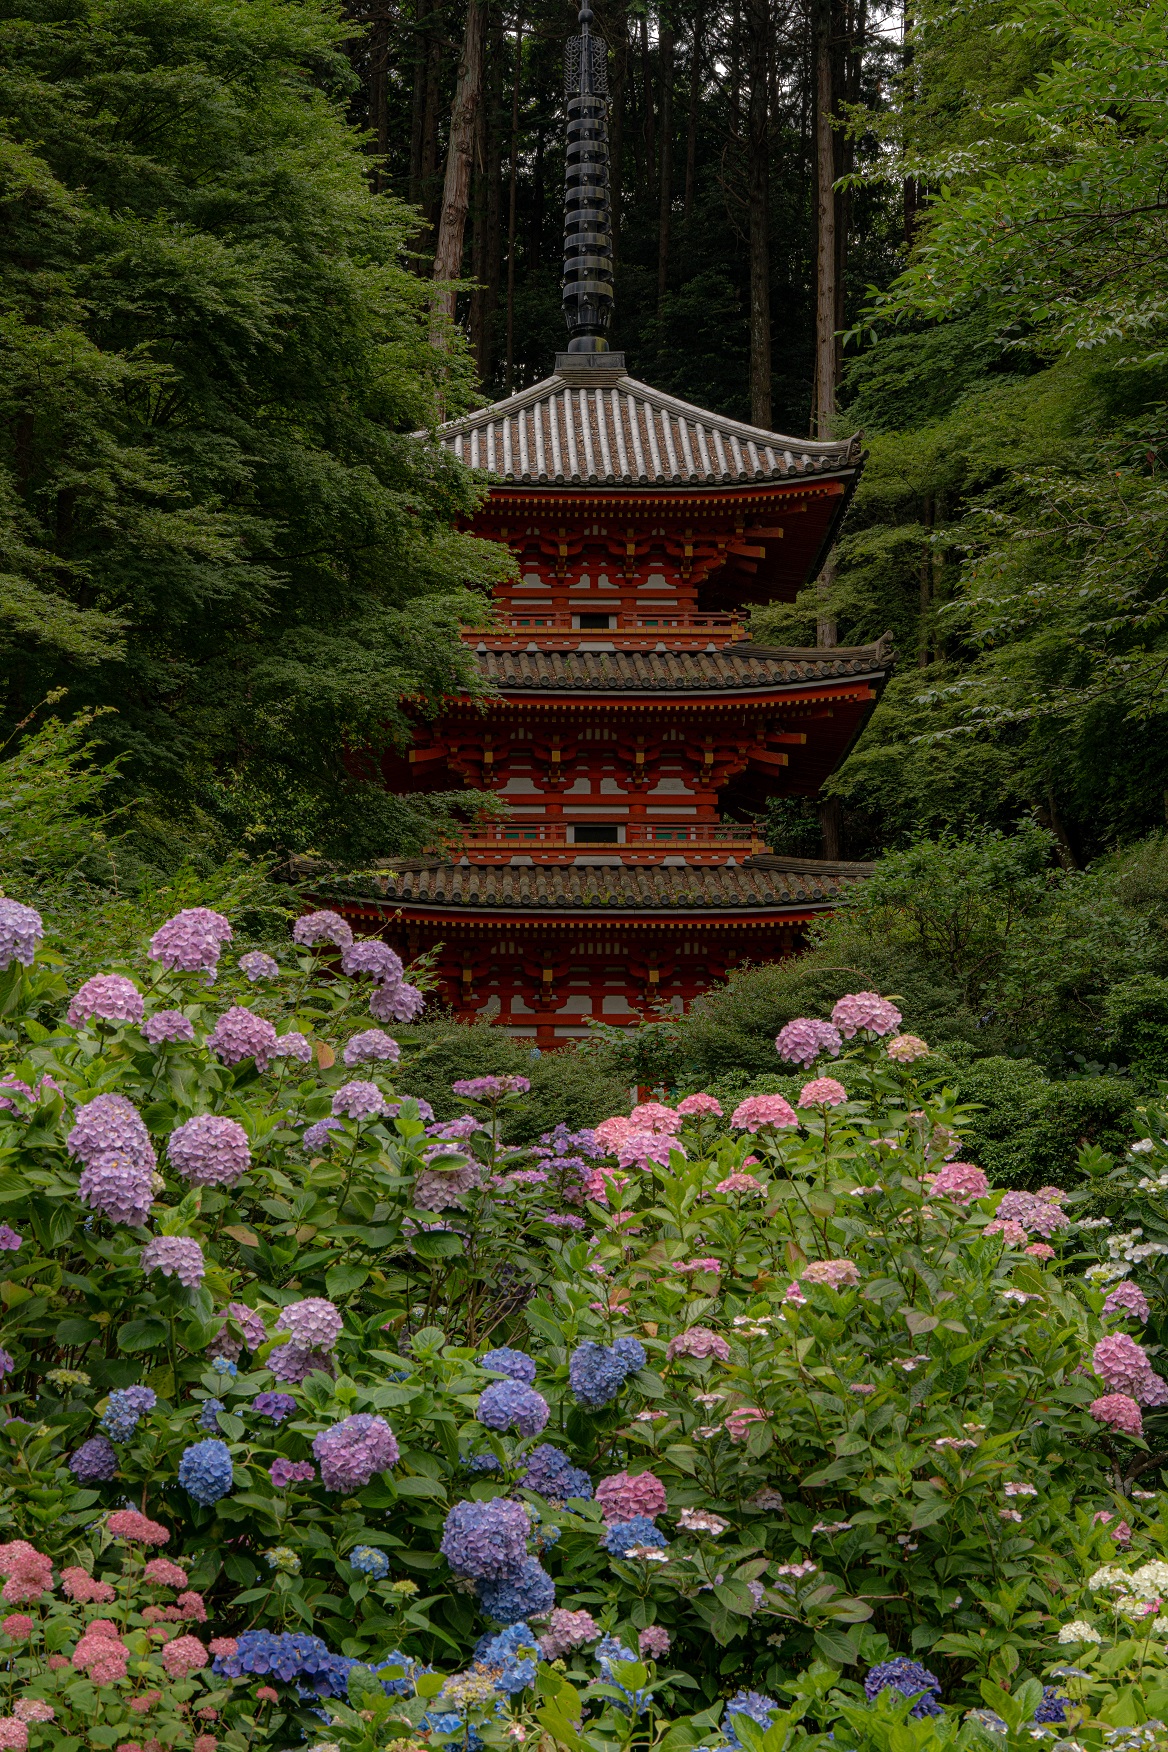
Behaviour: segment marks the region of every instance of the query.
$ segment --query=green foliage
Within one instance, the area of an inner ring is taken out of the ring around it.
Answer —
[[[508,561],[502,549],[451,531],[479,494],[464,469],[406,434],[467,402],[470,362],[453,336],[432,331],[425,286],[401,260],[414,221],[400,202],[370,192],[360,140],[344,118],[352,77],[342,50],[348,27],[330,7],[282,0],[53,5],[17,0],[0,19],[5,316],[0,504],[7,710],[13,719],[51,687],[67,683],[76,706],[117,706],[94,730],[128,782],[197,831],[207,810],[250,850],[313,848],[349,857],[413,846],[423,829],[417,805],[396,808],[373,793],[378,751],[406,735],[405,697],[432,705],[446,692],[479,686],[472,658],[456,635]],[[345,764],[355,746],[371,751],[366,769]]]

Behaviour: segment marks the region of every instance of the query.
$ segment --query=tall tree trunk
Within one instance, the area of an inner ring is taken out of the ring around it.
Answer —
[[[730,30],[731,39],[730,48],[730,109],[731,137],[736,144],[741,136],[741,0],[733,0]]]
[[[419,239],[419,249],[431,245],[438,216],[436,194],[439,155],[440,100],[443,40],[443,20],[441,0],[431,0],[426,49],[426,68],[423,109],[422,142],[420,164],[420,202],[425,215],[425,228]],[[424,262],[416,265],[419,273],[426,273]]]
[[[470,275],[474,283],[470,296],[467,330],[480,381],[484,375],[483,363],[486,350],[486,332],[488,253],[487,209],[489,197],[489,185],[486,172],[488,113],[487,93],[490,72],[484,67],[483,98],[478,107],[474,133],[470,195],[471,246],[470,251]]]
[[[410,205],[421,206],[423,200],[422,179],[422,163],[426,89],[427,57],[429,34],[427,26],[430,9],[430,0],[416,0],[414,16],[413,67],[411,111],[410,159],[408,195]]]
[[[530,269],[534,272],[541,266],[545,212],[546,208],[545,167],[547,132],[546,126],[541,124],[536,130],[536,142],[533,166],[533,186],[528,249]]]
[[[816,250],[815,377],[814,435],[823,439],[831,436],[836,404],[837,265],[834,131],[831,124],[834,108],[832,69],[832,0],[813,0],[813,61],[815,73]]]
[[[477,128],[482,95],[483,65],[483,0],[468,0],[467,16],[451,118],[448,152],[433,276],[435,282],[449,282],[461,278],[464,239]],[[456,292],[450,288],[436,292],[433,308],[454,319]]]
[[[657,151],[653,96],[653,84],[648,34],[647,14],[643,12],[640,19],[640,38],[644,108],[643,124],[646,153],[646,186],[652,186],[657,177]]]
[[[369,129],[373,136],[377,163],[371,174],[370,181],[375,192],[381,192],[387,185],[385,159],[389,146],[388,113],[388,72],[390,48],[390,22],[388,12],[384,7],[374,15],[367,34],[366,43],[367,67],[366,78]]]
[[[501,10],[496,8],[497,15],[491,37],[489,61],[486,175],[488,188],[486,210],[487,237],[486,260],[486,289],[484,301],[484,348],[479,363],[480,376],[485,383],[492,377],[497,353],[497,317],[500,294],[502,266],[502,239],[501,216],[502,192],[501,165],[504,124],[505,57],[506,47]]]
[[[623,156],[628,78],[628,35],[627,0],[620,0],[613,13],[612,73],[610,109],[610,207],[612,231],[612,255],[614,268],[620,256],[623,209]]]
[[[524,21],[521,9],[516,21],[515,55],[512,88],[511,123],[508,190],[508,238],[507,261],[505,391],[509,395],[513,388],[514,354],[514,320],[516,249],[517,189],[520,96],[522,73],[522,46]]]
[[[658,244],[657,301],[660,310],[667,289],[672,208],[672,112],[675,42],[673,17],[670,0],[665,0],[659,14],[660,134],[660,170]]]
[[[684,207],[683,215],[684,221],[687,225],[691,219],[696,187],[696,164],[699,106],[702,83],[702,60],[705,17],[703,0],[699,0],[694,22],[691,50],[687,126]]]
[[[924,496],[923,511],[923,522],[926,534],[919,565],[918,666],[922,669],[928,667],[930,660],[930,637],[932,613],[932,586],[933,556],[930,541],[935,522],[935,502],[931,493]]]
[[[910,7],[907,2],[903,7],[902,26],[902,88],[901,105],[902,115],[907,115],[912,110],[915,94],[913,88],[914,81],[913,66],[915,54],[913,38],[914,20]],[[914,178],[906,178],[903,182],[903,214],[904,244],[906,252],[912,249],[919,205],[919,190]]]
[[[748,0],[749,63],[750,95],[749,105],[748,184],[750,242],[750,364],[751,418],[753,425],[769,429],[771,422],[771,371],[769,218],[768,46],[770,31],[770,0]]]

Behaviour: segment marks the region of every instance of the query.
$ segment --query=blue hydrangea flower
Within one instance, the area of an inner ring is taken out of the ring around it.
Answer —
[[[940,1681],[921,1664],[903,1656],[872,1667],[864,1680],[865,1695],[870,1703],[885,1689],[893,1689],[905,1696],[918,1699],[909,1714],[916,1718],[944,1713],[934,1698],[940,1694]]]
[[[490,1473],[500,1470],[500,1462],[498,1458],[493,1452],[488,1451],[468,1457],[465,1464],[470,1471],[478,1473]]]
[[[744,1715],[765,1729],[770,1727],[772,1715],[781,1709],[781,1705],[775,1700],[764,1694],[741,1689],[727,1704],[723,1724],[727,1741],[737,1752],[741,1752],[741,1742],[737,1734],[734,1721],[735,1716]]]
[[[208,1439],[185,1449],[179,1464],[178,1481],[196,1501],[205,1506],[210,1506],[231,1492],[233,1483],[231,1456],[226,1444],[221,1440]]]
[[[627,1703],[616,1703],[616,1708],[623,1713],[639,1714],[649,1695],[646,1690],[638,1689],[631,1691],[620,1682],[613,1671],[613,1663],[639,1662],[640,1656],[622,1644],[613,1636],[605,1635],[596,1646],[595,1657],[604,1680],[622,1693]]]
[[[440,1548],[455,1572],[477,1581],[491,1581],[518,1574],[527,1558],[527,1543],[531,1530],[531,1520],[526,1506],[505,1498],[495,1498],[487,1502],[465,1501],[454,1504],[447,1516]],[[503,1618],[506,1624],[526,1616],[522,1610]]]
[[[198,1421],[198,1425],[202,1430],[215,1433],[219,1432],[218,1414],[226,1410],[226,1403],[222,1400],[211,1396],[203,1404]]]
[[[86,1484],[111,1481],[117,1473],[118,1458],[115,1449],[105,1436],[98,1435],[84,1442],[71,1456],[68,1462],[69,1467],[78,1482]]]
[[[577,1348],[570,1359],[569,1378],[573,1393],[578,1403],[590,1409],[598,1409],[614,1400],[629,1375],[645,1365],[645,1351],[635,1339],[622,1338],[608,1348],[586,1340]]]
[[[1063,1723],[1066,1719],[1066,1708],[1068,1700],[1065,1696],[1059,1694],[1055,1687],[1044,1687],[1042,1699],[1035,1711],[1032,1719],[1035,1724]]]
[[[495,1689],[513,1696],[534,1684],[540,1652],[537,1636],[524,1621],[511,1624],[498,1635],[482,1637],[474,1650],[474,1662],[490,1667],[501,1667],[502,1671]]]
[[[532,1617],[540,1617],[547,1614],[555,1605],[555,1589],[553,1581],[535,1557],[527,1557],[520,1569],[501,1578],[481,1581],[478,1586],[479,1599],[485,1614],[507,1625]]]
[[[220,1376],[234,1378],[238,1376],[238,1366],[235,1362],[224,1356],[216,1356],[211,1361],[211,1369]]]
[[[590,1500],[593,1494],[591,1481],[586,1473],[572,1465],[568,1455],[553,1445],[545,1443],[532,1450],[528,1458],[527,1470],[520,1481],[524,1487],[552,1500],[563,1502],[572,1496]]]
[[[381,1680],[382,1690],[389,1696],[405,1696],[412,1697],[415,1693],[417,1677],[432,1671],[430,1667],[421,1665],[416,1659],[399,1650],[389,1652],[383,1660],[371,1669],[376,1675],[392,1669],[402,1669],[402,1676]]]
[[[99,1421],[99,1428],[116,1441],[128,1441],[135,1431],[143,1415],[154,1409],[157,1402],[155,1391],[140,1385],[136,1385],[123,1389],[115,1389],[109,1394],[107,1408]]]
[[[523,1438],[539,1434],[547,1424],[550,1413],[545,1399],[529,1386],[513,1378],[493,1382],[479,1397],[476,1410],[477,1420],[486,1427],[501,1432],[513,1427]]]
[[[348,1560],[352,1567],[369,1575],[375,1579],[382,1579],[389,1574],[389,1560],[384,1552],[376,1548],[361,1545],[356,1547],[350,1552]]]
[[[609,1527],[605,1540],[605,1547],[610,1554],[625,1558],[631,1548],[637,1546],[648,1546],[660,1549],[667,1547],[667,1540],[650,1518],[643,1516],[634,1516],[628,1522],[615,1524]]]
[[[484,1353],[478,1360],[480,1367],[505,1375],[528,1386],[533,1384],[536,1374],[536,1363],[530,1356],[519,1350],[504,1346]]]
[[[295,1682],[302,1698],[312,1694],[323,1697],[344,1698],[347,1694],[348,1675],[358,1663],[353,1659],[333,1654],[320,1638],[304,1633],[274,1633],[261,1630],[241,1632],[236,1640],[236,1650],[232,1655],[215,1657],[211,1670],[216,1677],[240,1678],[244,1673],[269,1675],[290,1684]]]

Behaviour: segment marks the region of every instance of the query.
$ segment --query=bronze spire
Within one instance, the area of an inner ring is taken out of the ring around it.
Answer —
[[[570,338],[569,353],[595,353],[608,351],[607,333],[613,306],[613,275],[607,126],[607,49],[603,40],[591,34],[592,10],[586,0],[578,12],[581,36],[568,39],[565,46],[565,79],[568,102],[563,293],[563,307]]]

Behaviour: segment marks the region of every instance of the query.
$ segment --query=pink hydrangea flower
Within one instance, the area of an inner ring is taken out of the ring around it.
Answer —
[[[70,1025],[78,1027],[91,1020],[140,1023],[144,1015],[144,1000],[132,980],[119,975],[95,975],[85,982],[71,999],[66,1018]]]
[[[699,1324],[679,1334],[669,1341],[666,1352],[667,1360],[671,1361],[680,1356],[689,1356],[697,1358],[715,1357],[724,1363],[730,1358],[730,1349],[726,1339]]]
[[[238,964],[240,970],[252,984],[259,981],[277,979],[280,974],[279,965],[271,955],[261,951],[249,951],[240,957]]]
[[[1030,1257],[1040,1261],[1045,1261],[1056,1257],[1055,1250],[1046,1243],[1042,1242],[1029,1244],[1025,1249],[1026,1254]]]
[[[187,1584],[187,1574],[179,1565],[168,1559],[160,1557],[148,1560],[144,1572],[145,1580],[152,1585],[184,1589]]]
[[[665,1510],[667,1503],[666,1488],[654,1474],[647,1472],[631,1475],[625,1470],[602,1480],[596,1487],[595,1499],[602,1508],[605,1522],[611,1524],[627,1523],[637,1516],[644,1516],[651,1519]]]
[[[337,1089],[332,1097],[332,1111],[334,1115],[348,1117],[356,1121],[381,1116],[385,1111],[385,1099],[376,1085],[370,1081],[353,1080]]]
[[[803,1282],[826,1284],[836,1289],[859,1285],[860,1277],[857,1266],[849,1258],[807,1262],[798,1275]]]
[[[184,1634],[167,1643],[161,1652],[161,1661],[168,1675],[174,1679],[183,1679],[208,1664],[208,1651],[199,1639],[189,1634]]]
[[[1008,1191],[1001,1200],[996,1214],[999,1218],[1019,1223],[1027,1231],[1048,1239],[1055,1231],[1069,1226],[1070,1218],[1060,1207],[1059,1201],[1067,1196],[1057,1188],[1042,1188],[1037,1194],[1015,1191]]]
[[[369,1010],[376,1020],[387,1023],[409,1023],[415,1021],[425,1008],[427,994],[413,984],[405,983],[395,986],[379,982],[369,997]]]
[[[318,910],[300,917],[293,925],[292,934],[294,942],[302,946],[312,946],[324,943],[343,949],[349,948],[353,942],[353,933],[346,921],[336,912],[328,910]]]
[[[945,1163],[932,1179],[930,1189],[932,1195],[945,1197],[959,1204],[966,1205],[988,1195],[990,1188],[988,1178],[980,1168],[968,1163],[951,1161]]]
[[[1024,1246],[1028,1240],[1027,1230],[1018,1221],[995,1218],[984,1227],[983,1234],[987,1236],[1000,1235],[1007,1245]]]
[[[271,1057],[291,1059],[304,1064],[311,1063],[313,1058],[312,1044],[301,1031],[291,1030],[278,1036],[271,1050]]]
[[[763,1185],[751,1174],[738,1171],[733,1173],[717,1184],[715,1190],[720,1194],[759,1193],[764,1191]]]
[[[198,907],[181,911],[159,928],[150,941],[149,955],[168,970],[182,972],[203,972],[207,977],[206,983],[213,983],[215,977],[222,944],[231,941],[234,932],[226,918],[210,909]]]
[[[609,1118],[599,1123],[594,1129],[594,1138],[606,1154],[615,1154],[625,1139],[641,1129],[629,1117],[617,1115]]]
[[[813,1080],[804,1085],[799,1094],[798,1106],[804,1109],[818,1106],[829,1107],[837,1107],[847,1102],[847,1091],[838,1080],[828,1077],[822,1077]]]
[[[147,1273],[157,1269],[165,1277],[176,1276],[181,1284],[189,1288],[196,1288],[202,1282],[206,1272],[206,1264],[200,1243],[195,1238],[172,1236],[158,1236],[151,1239],[144,1249],[141,1258],[141,1269]]]
[[[765,1128],[787,1128],[798,1126],[797,1116],[790,1105],[781,1095],[773,1094],[748,1097],[737,1106],[729,1122],[737,1129],[744,1129],[754,1134]]]
[[[783,1298],[784,1302],[797,1306],[806,1306],[807,1298],[803,1293],[797,1282],[793,1282],[788,1285]]]
[[[741,1407],[730,1413],[724,1421],[724,1426],[733,1441],[744,1440],[751,1425],[767,1420],[767,1413],[757,1408]]]
[[[204,1114],[194,1116],[179,1126],[171,1133],[167,1143],[167,1155],[178,1173],[194,1186],[234,1186],[252,1165],[247,1132],[239,1122],[226,1116]]]
[[[899,1029],[902,1019],[901,1014],[892,1003],[876,993],[867,991],[846,995],[837,1002],[832,1011],[832,1021],[844,1037],[850,1039],[862,1030],[876,1036],[888,1035]]]
[[[305,1348],[317,1348],[327,1352],[334,1349],[343,1329],[343,1317],[339,1309],[328,1299],[317,1297],[311,1297],[286,1305],[276,1321],[276,1330],[290,1332],[293,1342]]]
[[[152,1545],[162,1545],[169,1541],[170,1533],[165,1527],[133,1509],[119,1509],[110,1514],[106,1523],[107,1530],[115,1536]]]
[[[27,1640],[32,1634],[34,1627],[34,1621],[28,1614],[14,1613],[6,1616],[0,1623],[0,1629],[8,1636],[14,1640]]]
[[[28,1744],[28,1727],[26,1722],[15,1716],[0,1717],[0,1752],[26,1752]]]
[[[540,1639],[540,1648],[545,1660],[552,1661],[559,1659],[583,1645],[600,1637],[601,1631],[587,1611],[575,1612],[556,1607],[550,1614],[547,1631]]]
[[[1144,1293],[1134,1281],[1126,1279],[1115,1286],[1105,1299],[1102,1312],[1104,1317],[1131,1317],[1144,1324],[1149,1316],[1149,1303]]]
[[[55,1710],[47,1701],[39,1698],[20,1698],[13,1703],[13,1713],[17,1719],[26,1722],[47,1722],[55,1719]]]
[[[837,1028],[822,1020],[809,1018],[796,1018],[787,1024],[776,1037],[775,1044],[778,1055],[787,1062],[800,1064],[808,1069],[821,1054],[838,1058],[841,1048],[841,1036]]]
[[[722,1266],[720,1261],[713,1257],[702,1257],[687,1261],[679,1261],[671,1262],[671,1269],[685,1274],[703,1272],[720,1273]]]
[[[153,1013],[143,1023],[143,1032],[149,1043],[156,1046],[165,1041],[191,1043],[196,1038],[192,1022],[179,1010],[168,1009]]]
[[[722,1118],[723,1109],[715,1097],[706,1093],[695,1093],[678,1102],[676,1113],[687,1118]]]
[[[617,1152],[618,1162],[621,1167],[634,1167],[645,1173],[651,1164],[663,1167],[669,1167],[671,1150],[684,1157],[687,1153],[679,1141],[667,1132],[638,1131],[628,1135],[619,1146]]]
[[[1114,1333],[1103,1338],[1095,1345],[1092,1355],[1093,1368],[1109,1391],[1133,1393],[1148,1372],[1149,1366],[1146,1350],[1125,1333]]]
[[[400,1058],[400,1045],[389,1035],[380,1029],[366,1029],[352,1036],[344,1048],[342,1055],[343,1063],[348,1067],[365,1062],[381,1062],[396,1063]]]
[[[1131,1436],[1143,1436],[1142,1416],[1139,1405],[1130,1396],[1120,1393],[1110,1393],[1093,1401],[1089,1408],[1091,1416],[1098,1422]]]
[[[355,941],[342,952],[341,970],[348,976],[370,975],[386,988],[395,989],[404,982],[404,969],[401,959],[386,943],[375,937]]]
[[[52,1563],[50,1558],[37,1550],[26,1541],[19,1539],[0,1545],[0,1574],[7,1578],[1,1596],[6,1604],[29,1604],[37,1602],[45,1592],[52,1588]]]
[[[237,1639],[230,1637],[219,1637],[210,1640],[209,1651],[212,1656],[222,1659],[229,1658],[237,1653],[238,1645]]]
[[[671,1636],[662,1626],[654,1624],[640,1631],[638,1639],[638,1649],[643,1659],[661,1659],[667,1654],[671,1645]]]
[[[678,1112],[659,1102],[643,1102],[633,1107],[629,1117],[639,1131],[662,1132],[675,1135],[681,1130],[681,1117]]]
[[[226,1066],[234,1066],[253,1058],[258,1070],[265,1071],[275,1050],[278,1037],[274,1025],[262,1017],[242,1006],[233,1006],[219,1016],[211,1033],[207,1038],[207,1045]]]
[[[889,1041],[886,1048],[886,1055],[895,1062],[908,1064],[929,1055],[930,1049],[925,1041],[910,1034],[901,1034]]]

